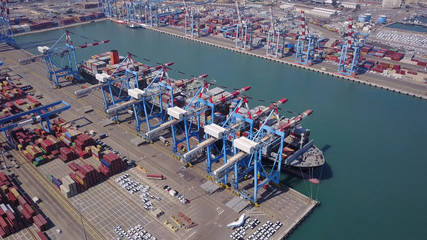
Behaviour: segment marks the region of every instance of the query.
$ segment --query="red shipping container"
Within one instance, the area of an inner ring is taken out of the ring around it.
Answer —
[[[0,216],[3,217],[5,213],[1,207],[0,210]]]
[[[17,205],[17,200],[15,196],[10,192],[9,191],[7,195],[9,200],[15,205]]]
[[[0,230],[0,235],[3,239],[4,238],[7,236],[5,232],[1,227]]]
[[[37,232],[38,237],[42,240],[48,240],[48,239],[45,234],[41,231]]]
[[[21,212],[24,218],[25,218],[27,222],[31,224],[33,222],[32,219],[31,215],[30,215],[24,208]]]
[[[25,200],[22,196],[18,196],[17,198],[20,205],[23,206],[27,203],[26,202]]]
[[[13,223],[16,223],[16,219],[14,215],[10,210],[6,210],[6,214],[8,219]]]
[[[36,213],[35,212],[33,208],[28,204],[26,204],[23,206],[24,208],[28,213],[29,214],[32,216]]]
[[[78,169],[78,164],[74,162],[72,163],[70,163],[69,166],[72,171],[76,172]]]
[[[0,224],[1,228],[5,230],[6,231],[8,231],[9,227],[5,220],[2,218],[0,218]]]
[[[0,180],[4,181],[8,180],[5,175],[4,172],[1,172],[0,175]]]

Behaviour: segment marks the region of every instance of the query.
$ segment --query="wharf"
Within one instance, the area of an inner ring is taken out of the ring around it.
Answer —
[[[289,235],[317,205],[316,201],[292,189],[283,186],[279,188],[273,187],[259,192],[262,197],[259,208],[251,204],[240,213],[235,212],[226,205],[237,195],[230,190],[222,188],[210,195],[199,186],[210,180],[206,178],[203,164],[197,164],[190,168],[183,167],[182,163],[176,160],[170,150],[159,142],[137,147],[129,141],[136,136],[133,120],[124,120],[121,124],[102,127],[99,123],[107,117],[103,110],[103,103],[100,91],[94,91],[89,95],[78,99],[73,93],[82,86],[69,84],[66,80],[60,83],[63,88],[55,89],[46,78],[47,74],[44,63],[39,61],[23,66],[19,65],[18,60],[32,55],[26,51],[13,49],[5,45],[0,45],[0,55],[4,60],[3,69],[8,68],[14,73],[22,77],[21,84],[31,84],[37,92],[45,95],[41,102],[45,104],[61,99],[67,102],[72,106],[70,110],[60,114],[65,120],[73,120],[81,126],[79,130],[93,130],[98,133],[106,132],[110,136],[103,141],[151,172],[164,174],[166,181],[150,180],[143,177],[142,172],[135,168],[131,168],[71,198],[67,202],[75,208],[80,205],[85,226],[92,230],[87,232],[95,239],[113,239],[117,237],[113,229],[119,224],[126,230],[139,224],[159,239],[228,239],[233,231],[225,226],[234,221],[243,213],[253,219],[260,219],[260,224],[254,229],[248,229],[246,237],[267,221],[275,222],[280,221],[284,225],[270,239],[281,239]],[[159,202],[155,201],[154,205],[164,211],[163,215],[158,218],[151,216],[140,201],[138,196],[129,194],[116,183],[115,179],[126,173],[130,174],[131,178],[151,187],[151,193],[162,198]],[[36,168],[32,165],[27,165],[37,172],[29,171],[33,175],[38,175],[42,176],[48,173],[60,178],[66,175],[69,167],[59,160],[54,160]],[[176,233],[164,225],[165,220],[173,224],[170,215],[176,216],[178,211],[182,212],[199,225],[189,229],[180,228]],[[175,198],[171,196],[162,188],[165,184],[178,191],[192,202],[184,206]],[[85,114],[83,107],[91,104],[94,111]],[[94,159],[84,160],[94,165],[99,163]],[[49,192],[49,187],[42,183],[45,192]],[[74,216],[72,209],[66,208],[70,215]],[[131,115],[125,115],[128,119],[132,119]],[[76,161],[82,164],[82,159]]]
[[[264,48],[247,51],[241,50],[235,48],[235,42],[230,40],[210,36],[206,36],[198,38],[193,38],[185,35],[182,29],[166,26],[167,27],[155,28],[145,28],[145,29],[154,31],[173,36],[178,37],[208,45],[225,49],[240,53],[249,55],[268,60],[286,64],[296,67],[308,70],[351,81],[401,94],[411,96],[422,99],[427,100],[427,84],[413,81],[401,80],[370,73],[366,73],[355,78],[356,77],[347,76],[337,73],[337,65],[325,62],[309,66],[302,65],[295,62],[295,57],[294,55],[282,58],[274,58],[266,56]]]

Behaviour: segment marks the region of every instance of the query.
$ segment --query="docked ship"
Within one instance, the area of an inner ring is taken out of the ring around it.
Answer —
[[[142,26],[134,22],[129,22],[127,23],[127,27],[128,27],[132,29],[135,29],[143,27]]]
[[[123,20],[118,19],[114,18],[111,18],[109,19],[115,23],[121,24],[125,24],[127,23]]]
[[[282,159],[282,164],[286,167],[302,169],[314,168],[321,166],[325,163],[323,152],[315,146],[313,141],[310,137],[310,130],[301,126],[302,120],[310,115],[314,111],[308,110],[300,114],[291,118],[280,116],[266,120],[266,116],[260,118],[256,120],[253,126],[261,125],[265,122],[266,125],[273,128],[280,129],[285,132],[285,137],[283,142]],[[124,57],[119,55],[115,49],[110,52],[107,52],[93,56],[79,65],[79,71],[82,77],[92,84],[97,84],[96,74],[104,74],[111,75],[114,71],[116,76],[125,72],[125,66],[118,68]],[[134,61],[132,66],[128,66],[140,72],[140,88],[146,87],[148,79],[152,76],[156,74],[161,67],[155,67],[153,72],[149,71],[150,66]],[[264,159],[274,161],[277,157],[282,142],[276,137],[268,140],[270,142],[263,148],[262,152]],[[180,92],[180,96],[173,97],[178,101],[174,104],[181,105],[185,105],[186,101],[194,96],[198,89],[203,83],[198,83],[194,82],[192,88],[187,88],[184,90],[176,91],[176,93]],[[265,106],[259,106],[252,109],[240,108],[238,114],[247,118],[251,118],[250,115],[254,116],[254,114],[266,108]],[[217,87],[208,91],[209,95],[203,94],[204,97],[219,97],[226,92],[223,89]],[[226,119],[232,111],[233,107],[231,104],[229,107],[224,107],[221,116],[217,116],[215,120],[220,122]],[[236,133],[236,137],[242,136],[246,136],[245,129]],[[207,119],[200,119],[203,125],[213,123]],[[170,80],[173,82],[179,82],[183,80]],[[192,90],[192,93],[187,92]],[[179,102],[183,104],[176,104]]]

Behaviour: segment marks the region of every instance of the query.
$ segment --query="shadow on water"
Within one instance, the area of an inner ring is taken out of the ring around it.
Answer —
[[[29,42],[19,43],[19,47],[26,50],[29,49],[34,49],[38,47],[39,46],[47,46],[51,47],[58,39],[45,39],[47,40],[33,41]]]

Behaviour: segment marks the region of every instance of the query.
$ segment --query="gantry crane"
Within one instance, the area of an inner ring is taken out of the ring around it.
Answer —
[[[220,183],[228,184],[227,177],[231,172],[234,172],[233,182],[232,186],[234,190],[238,192],[244,197],[256,203],[258,199],[258,195],[259,189],[270,182],[279,183],[283,156],[282,152],[284,148],[285,137],[289,135],[294,128],[300,124],[302,120],[310,115],[314,111],[308,110],[292,119],[282,119],[278,116],[277,109],[273,109],[270,113],[254,136],[243,137],[237,138],[233,140],[234,154],[227,162],[212,172],[214,176]],[[270,170],[266,169],[264,165],[265,152],[271,152],[276,151],[275,158],[272,166]],[[247,192],[248,185],[244,189],[238,186],[248,175],[252,176],[252,182],[249,186],[253,186],[253,195]],[[269,121],[273,115],[276,121],[275,125],[270,125]],[[273,146],[275,147],[269,150]]]
[[[9,20],[9,9],[7,5],[7,1],[5,2],[1,1],[6,4],[2,6],[0,6],[0,43],[6,43],[14,47],[17,47],[14,34]]]
[[[188,104],[183,108],[176,107],[168,108],[167,112],[170,117],[170,120],[162,124],[158,127],[147,132],[143,135],[143,139],[147,141],[152,141],[154,136],[163,131],[171,127],[174,141],[173,151],[176,153],[180,142],[186,141],[186,149],[192,149],[189,141],[190,137],[194,135],[193,133],[200,133],[200,118],[201,114],[209,110],[211,111],[211,120],[214,121],[214,108],[216,105],[224,103],[236,97],[240,94],[251,89],[248,86],[241,89],[237,90],[232,93],[225,93],[220,96],[215,100],[209,100],[213,98],[211,98],[205,101],[199,97],[202,90],[206,86],[203,86]],[[177,138],[175,130],[175,126],[182,122],[184,125],[184,132],[186,136],[182,139]],[[190,110],[190,105],[194,102],[197,97],[196,103]],[[194,123],[197,125],[195,129],[190,125]],[[198,119],[195,121],[190,121],[194,118]],[[206,105],[201,105],[204,103]]]
[[[235,37],[236,43],[236,47],[237,49],[246,50],[251,50],[252,46],[252,24],[249,19],[244,19],[243,21],[239,8],[238,1],[236,1],[236,9],[239,23],[238,21],[236,28],[236,39]]]
[[[252,137],[256,124],[272,110],[285,103],[288,100],[284,98],[276,102],[265,108],[257,107],[252,115],[247,103],[246,96],[243,96],[236,105],[227,120],[219,125],[214,123],[204,126],[205,140],[183,155],[185,161],[190,162],[193,158],[201,153],[206,147],[206,155],[207,159],[206,164],[206,170],[208,174],[212,174],[212,165],[222,158],[225,164],[227,162],[227,156],[232,153],[232,147],[229,141],[237,137],[237,133],[247,132],[249,137]],[[247,112],[244,114],[238,113],[243,104],[246,106]],[[217,146],[215,143],[222,140],[221,146]]]
[[[32,62],[38,59],[43,59],[46,65],[48,73],[48,77],[51,82],[56,88],[60,88],[59,79],[62,77],[70,77],[77,80],[80,80],[80,75],[78,69],[76,57],[75,49],[81,49],[109,42],[109,40],[100,41],[89,44],[86,43],[77,47],[74,46],[70,36],[70,32],[67,30],[51,47],[43,46],[39,46],[38,51],[42,54],[18,60],[22,64],[27,64]]]
[[[185,150],[191,149],[190,138],[195,137],[199,143],[202,139],[202,127],[203,127],[201,119],[203,114],[207,117],[210,114],[210,121],[215,122],[216,120],[215,113],[217,108],[222,104],[226,104],[242,93],[250,90],[249,85],[232,93],[224,92],[215,96],[211,96],[208,92],[209,83],[205,83],[187,105],[184,109],[176,107],[172,109],[168,109],[168,113],[173,120],[181,120],[184,127],[180,129],[185,135],[183,138],[179,139],[176,129],[180,126],[176,124],[171,125],[172,136],[174,145],[172,150],[183,160],[185,160],[178,151],[178,144],[185,141]]]
[[[160,70],[173,64],[173,62],[169,62],[164,64],[153,67],[149,67],[142,69],[135,69],[135,65],[132,58],[132,54],[128,53],[128,57],[124,58],[117,68],[109,75],[105,73],[96,74],[96,78],[100,83],[75,91],[76,96],[81,96],[101,88],[104,104],[105,112],[114,118],[117,123],[118,121],[118,116],[117,112],[109,111],[111,109],[115,109],[119,103],[129,101],[132,97],[128,94],[129,89],[140,88],[139,83],[142,79],[149,79],[156,78],[161,72]],[[117,72],[124,66],[124,72]]]
[[[350,17],[349,22],[347,36],[347,43],[342,45],[340,60],[338,68],[338,73],[345,75],[354,76],[358,74],[361,48],[365,45],[366,39],[369,35],[368,33],[362,33],[358,32],[354,33],[353,26],[353,19]],[[352,56],[351,64],[347,59],[348,55]],[[347,69],[346,65],[350,66]]]
[[[174,106],[174,95],[180,92],[180,88],[184,87],[188,84],[205,77],[208,75],[203,75],[189,79],[173,81],[162,71],[161,74],[156,76],[144,90],[138,89],[131,89],[127,92],[132,98],[128,101],[123,103],[107,111],[109,113],[115,113],[132,106],[135,115],[136,125],[136,129],[138,133],[141,133],[141,124],[145,121],[148,131],[164,126],[163,125],[167,119],[167,113],[166,109]],[[151,121],[153,119],[158,119],[157,124],[153,125]]]
[[[195,37],[200,37],[200,16],[195,6],[188,7],[185,1],[186,0],[183,0],[184,12],[185,16],[184,27],[185,34],[186,36]]]
[[[12,136],[10,136],[9,131],[16,127],[21,127],[29,125],[35,123],[40,122],[42,128],[47,132],[51,132],[49,119],[50,117],[69,109],[71,106],[67,102],[63,101],[58,101],[50,104],[35,108],[25,112],[20,113],[4,118],[0,119],[0,132],[5,133],[6,139],[14,148],[15,146]],[[37,116],[17,122],[15,120],[20,120],[25,116],[31,115],[34,114]],[[44,121],[46,124],[45,126]]]
[[[298,36],[298,40],[296,48],[296,54],[295,61],[300,64],[307,65],[312,65],[314,57],[317,40],[317,36],[313,35],[315,34],[310,34],[309,28],[306,24],[305,15],[303,9],[301,12],[301,32],[299,38]]]
[[[273,11],[271,5],[270,8],[270,19],[271,23],[270,28],[268,32],[266,45],[267,47],[266,51],[266,55],[271,57],[278,58],[283,57],[284,53],[285,41],[285,31],[278,26],[276,20],[273,16]]]
[[[104,16],[111,17],[118,17],[115,11],[113,10],[117,10],[116,8],[117,4],[117,0],[99,0],[99,3],[101,7],[101,11],[106,15]]]

